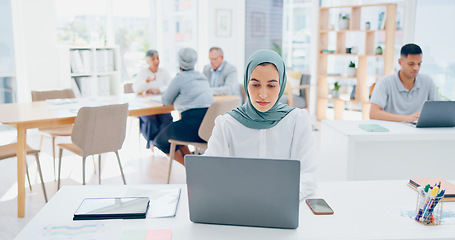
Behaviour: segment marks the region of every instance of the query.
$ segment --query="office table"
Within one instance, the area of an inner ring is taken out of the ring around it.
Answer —
[[[77,114],[77,109],[83,106],[90,106],[125,103],[129,102],[129,116],[138,116],[158,114],[171,112],[174,109],[173,106],[164,106],[160,103],[151,101],[149,98],[132,94],[126,94],[123,96],[115,96],[90,99],[75,99],[76,103],[60,104],[52,104],[46,101],[31,102],[25,103],[0,104],[0,123],[12,126],[17,129],[17,167],[18,203],[18,217],[24,217],[25,211],[25,168],[26,152],[25,148],[26,144],[26,133],[27,129],[53,127],[55,126],[74,123],[75,118]],[[235,96],[216,96],[214,100],[221,101]]]
[[[436,176],[448,179],[453,179],[455,166],[455,128],[416,128],[405,123],[373,120],[359,121],[337,121],[330,120],[321,122],[321,153],[319,171],[323,180],[383,180],[406,179],[413,177],[432,177]],[[358,124],[377,124],[388,129],[390,132],[368,132],[360,128]],[[335,172],[330,170],[330,175],[324,175],[325,169],[339,169]]]
[[[64,186],[40,211],[16,237],[17,240],[28,239],[37,239],[44,226],[56,226],[66,223],[73,223],[72,218],[75,211],[82,200],[87,197],[107,197],[124,196],[129,188],[141,187],[152,190],[181,187],[182,191],[175,218],[153,218],[130,220],[119,220],[123,230],[152,229],[172,229],[172,240],[178,240],[182,239],[189,240],[196,239],[200,240],[217,239],[223,240],[258,239],[270,240],[283,239],[348,239],[352,240],[359,239],[365,240],[372,239],[449,239],[455,237],[455,221],[446,223],[436,226],[426,226],[408,217],[401,217],[402,212],[415,211],[416,197],[416,192],[405,185],[409,180],[390,180],[388,181],[355,181],[321,182],[316,196],[324,198],[334,210],[334,215],[314,215],[303,200],[300,205],[299,227],[295,229],[280,229],[236,226],[193,223],[189,220],[188,202],[186,185],[167,185],[111,186],[106,185]],[[443,208],[447,211],[455,212],[455,202],[445,203]],[[94,224],[103,221],[85,221]]]

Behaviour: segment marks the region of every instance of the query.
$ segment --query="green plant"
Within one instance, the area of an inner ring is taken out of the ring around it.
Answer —
[[[341,85],[340,86],[337,80],[334,84],[334,90],[338,91],[340,89]]]
[[[349,67],[355,68],[355,63],[352,61],[350,61]]]
[[[281,46],[277,43],[276,42],[272,42],[273,47],[272,50],[276,52],[281,56],[282,56],[282,50]]]

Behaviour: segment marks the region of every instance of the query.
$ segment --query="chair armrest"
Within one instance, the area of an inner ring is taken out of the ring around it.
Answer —
[[[293,89],[308,89],[312,86],[310,85],[298,85],[300,86],[290,87]]]

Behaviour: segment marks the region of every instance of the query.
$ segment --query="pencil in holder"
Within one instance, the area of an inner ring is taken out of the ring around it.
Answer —
[[[442,201],[443,197],[427,196],[423,194],[418,192],[417,194],[416,213],[415,220],[425,225],[438,225],[441,223],[442,209],[442,205],[443,205]]]

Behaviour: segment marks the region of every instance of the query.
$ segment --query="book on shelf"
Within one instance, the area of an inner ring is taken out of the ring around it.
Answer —
[[[80,55],[82,60],[83,70],[83,72],[88,73],[93,71],[92,65],[93,67],[92,60],[92,53],[91,51],[86,49],[87,50],[79,50]]]
[[[73,83],[72,87],[74,92],[76,92],[75,95],[79,95],[81,97],[94,97],[98,96],[98,89],[97,78],[95,77],[74,77],[72,82],[75,82],[75,86]]]
[[[114,51],[111,49],[97,49],[96,51],[97,67],[97,71],[100,72],[109,72],[114,71]]]
[[[80,73],[84,72],[84,67],[81,56],[79,50],[71,50],[70,53],[70,58],[71,72],[74,73]]]
[[[100,96],[109,96],[110,94],[110,81],[109,76],[99,76],[98,79],[98,91],[97,95]]]
[[[387,16],[386,12],[382,12],[379,14],[378,29],[379,30],[384,30],[385,28],[385,26],[386,14]]]

